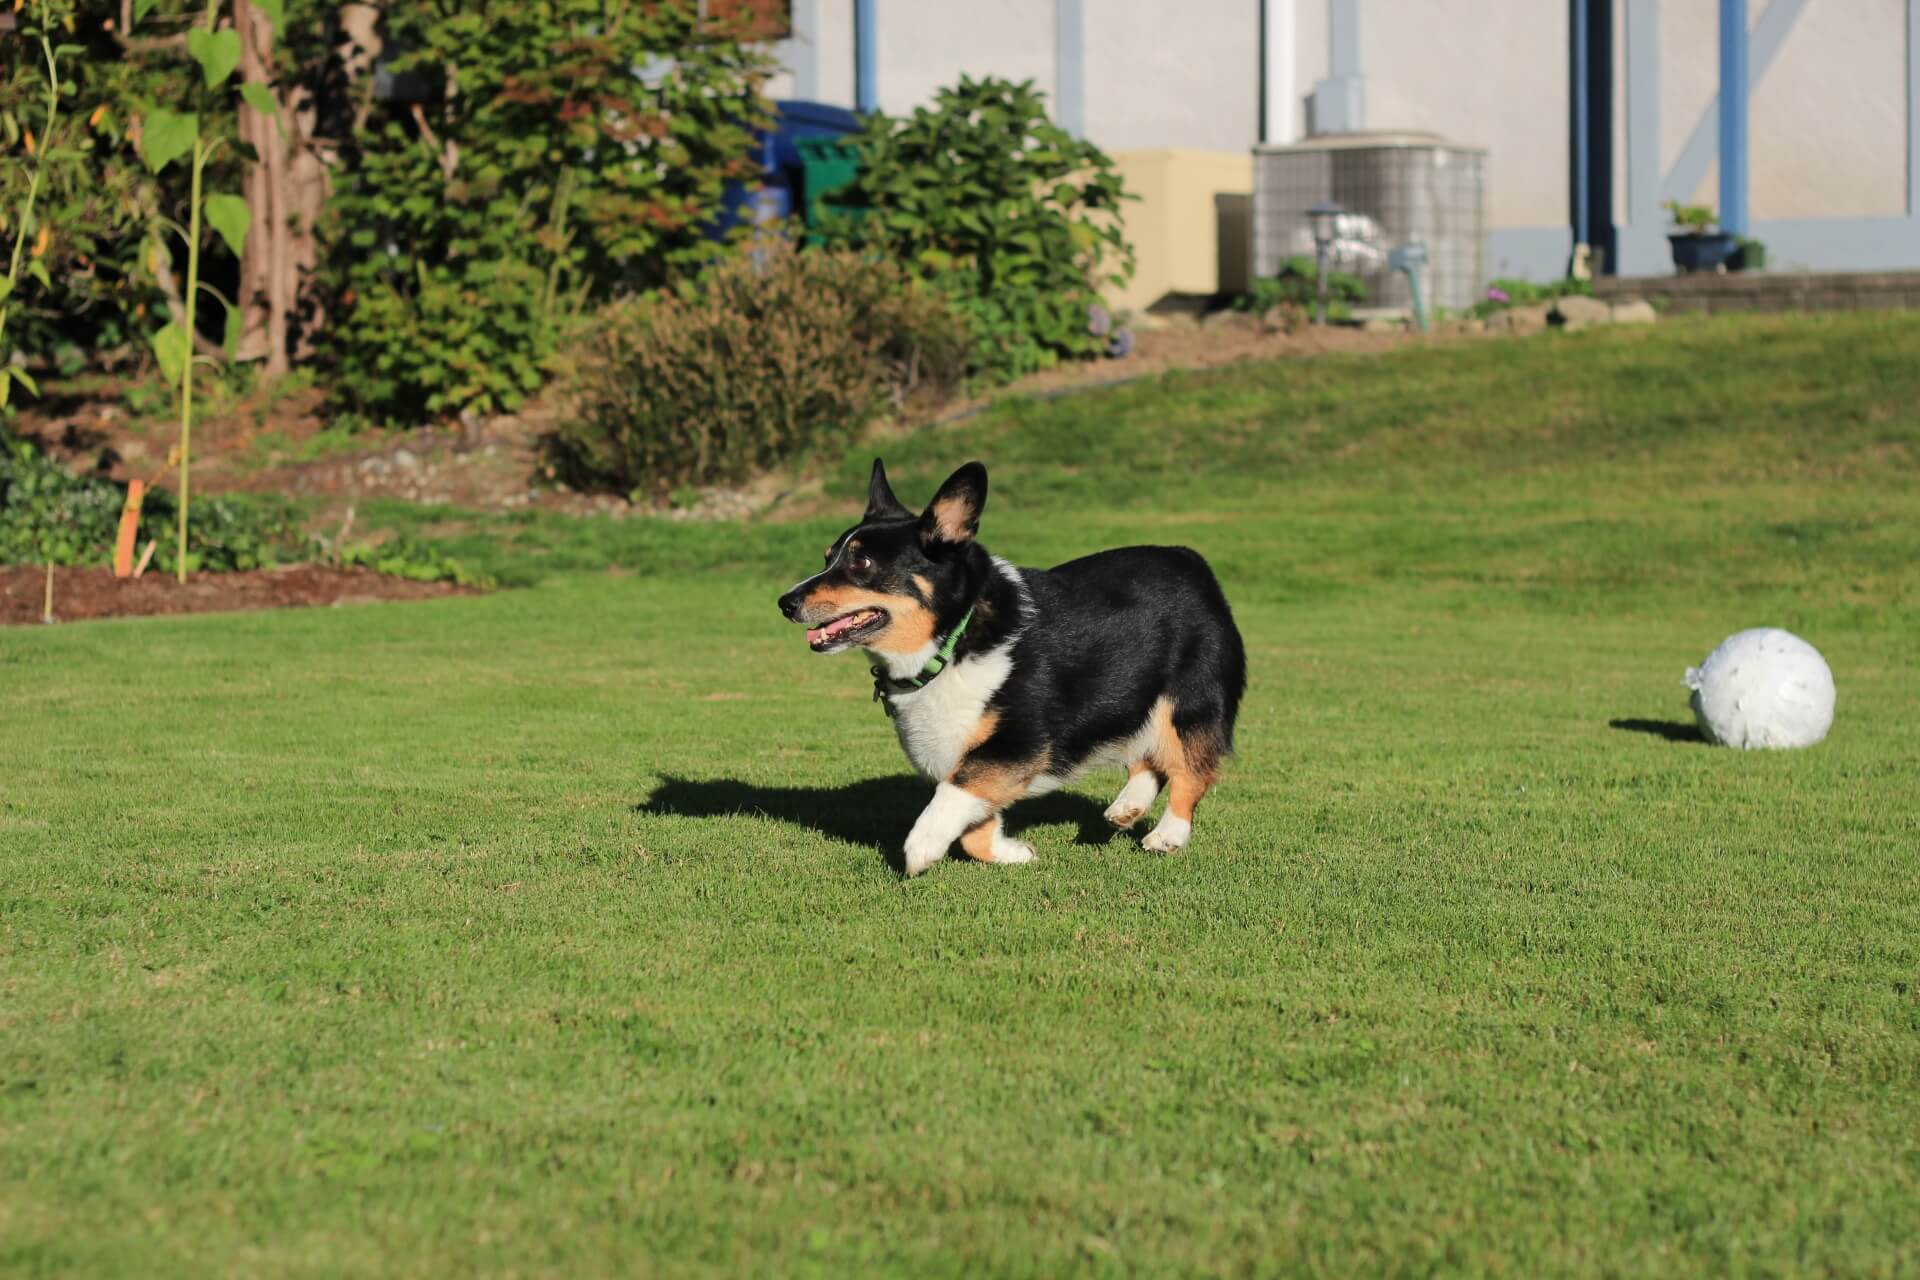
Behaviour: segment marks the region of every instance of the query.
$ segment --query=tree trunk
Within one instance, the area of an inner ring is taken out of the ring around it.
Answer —
[[[322,320],[317,300],[301,295],[320,254],[315,229],[329,195],[334,143],[314,137],[319,117],[310,91],[273,84],[273,25],[252,0],[234,0],[235,25],[241,37],[240,79],[267,87],[278,107],[278,121],[241,102],[238,118],[239,138],[252,147],[259,161],[248,169],[245,194],[253,219],[241,266],[239,302],[244,322],[237,358],[264,361],[263,372],[270,380],[288,373],[291,361],[308,357]],[[367,75],[379,50],[377,6],[352,2],[341,6],[336,17],[342,38],[338,53],[350,84]]]
[[[253,149],[258,161],[246,169],[245,196],[251,212],[251,226],[242,257],[237,301],[243,312],[243,329],[236,358],[243,361],[264,360],[264,372],[269,379],[284,375],[290,369],[288,336],[292,309],[289,252],[291,237],[287,196],[288,146],[282,129],[290,124],[286,103],[275,93],[281,119],[277,122],[243,101],[238,110],[239,139]],[[273,24],[251,0],[234,0],[235,27],[241,39],[240,79],[273,90],[272,42],[275,34]]]

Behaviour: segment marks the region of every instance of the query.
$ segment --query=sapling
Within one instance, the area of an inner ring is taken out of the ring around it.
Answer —
[[[156,175],[182,156],[190,159],[190,195],[188,227],[163,218],[161,224],[181,235],[187,251],[187,274],[180,314],[153,336],[152,345],[166,380],[178,384],[181,428],[179,446],[180,485],[177,578],[183,585],[188,575],[187,543],[189,523],[193,372],[198,359],[193,352],[198,292],[204,287],[228,307],[228,333],[234,333],[238,313],[232,302],[199,281],[200,249],[203,221],[219,234],[238,258],[243,252],[252,214],[244,198],[229,194],[203,195],[203,176],[208,162],[222,143],[202,137],[197,113],[156,108],[144,119],[140,145],[143,160]],[[186,50],[200,67],[206,89],[217,89],[226,84],[240,61],[240,37],[231,27],[217,28],[221,0],[210,0],[203,24],[186,33]],[[272,115],[272,97],[254,86],[244,84],[241,91],[251,105]],[[281,19],[280,4],[256,2],[277,26]]]
[[[47,112],[41,137],[36,142],[30,129],[25,131],[24,142],[34,161],[27,188],[19,209],[13,245],[5,278],[0,281],[0,407],[7,405],[12,384],[17,382],[30,394],[38,396],[37,385],[31,376],[6,359],[5,333],[12,295],[19,280],[24,250],[33,228],[33,210],[49,155],[54,151],[60,91],[56,51],[42,31],[38,38],[47,71]],[[52,287],[44,264],[37,250],[27,261],[27,272],[45,288]]]

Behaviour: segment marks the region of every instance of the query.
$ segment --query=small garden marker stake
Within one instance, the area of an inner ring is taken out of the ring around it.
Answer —
[[[145,484],[137,478],[129,481],[127,497],[122,513],[118,529],[114,562],[114,572],[117,579],[127,579],[133,575],[133,556],[139,528],[140,511],[143,504]]]

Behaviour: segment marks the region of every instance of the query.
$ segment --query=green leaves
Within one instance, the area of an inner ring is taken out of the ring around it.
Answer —
[[[973,323],[976,369],[997,376],[1011,376],[1048,366],[1061,356],[1093,355],[1104,343],[1088,329],[1089,308],[1099,299],[1097,283],[1131,275],[1132,257],[1112,208],[1126,196],[1110,159],[1092,144],[1073,138],[1048,120],[1044,98],[1030,82],[966,78],[940,92],[932,109],[918,109],[908,120],[873,119],[852,145],[860,160],[853,186],[834,197],[836,202],[869,210],[870,217],[819,228],[823,239],[880,250],[913,266],[919,277],[951,298]]]
[[[221,193],[206,196],[203,204],[205,219],[227,244],[236,257],[242,256],[251,222],[251,209],[242,197]]]
[[[201,66],[207,88],[217,87],[225,82],[238,64],[241,50],[239,35],[231,29],[210,31],[202,27],[196,27],[187,32],[186,43],[188,54]]]
[[[193,113],[177,113],[158,106],[146,113],[142,126],[140,144],[141,156],[150,171],[157,174],[173,161],[192,150],[198,139],[198,116]]]
[[[171,386],[178,387],[191,352],[191,341],[186,331],[178,321],[171,321],[151,337],[151,344],[165,380]]]

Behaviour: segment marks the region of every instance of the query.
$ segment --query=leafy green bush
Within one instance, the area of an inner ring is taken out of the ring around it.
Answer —
[[[1469,309],[1468,314],[1483,319],[1500,311],[1519,306],[1527,306],[1568,296],[1593,296],[1592,281],[1569,278],[1543,283],[1539,283],[1517,278],[1499,278],[1490,283],[1483,298]]]
[[[717,210],[725,181],[753,172],[753,128],[768,111],[757,90],[765,55],[692,4],[605,5],[599,0],[554,0],[521,6],[452,0],[440,5],[388,5],[383,13],[388,47],[402,50],[389,69],[426,100],[377,112],[355,138],[346,179],[330,205],[328,278],[336,294],[326,342],[338,367],[337,398],[353,414],[402,423],[513,406],[541,383],[545,361],[570,318],[607,299],[656,287],[712,252],[702,232]]]
[[[588,346],[579,376],[577,413],[552,439],[553,450],[573,484],[664,495],[679,485],[732,481],[823,445],[844,443],[882,408],[920,390],[951,388],[963,374],[968,347],[967,324],[936,294],[887,261],[827,250],[799,252],[777,240],[729,258],[678,291],[610,308]]]
[[[491,576],[470,569],[463,562],[448,555],[433,545],[403,534],[375,544],[354,545],[343,549],[337,557],[339,565],[368,567],[381,574],[416,581],[450,581],[462,586],[489,587],[496,585]]]
[[[77,475],[26,442],[0,437],[0,564],[53,564],[63,566],[104,566],[110,564],[127,487],[97,475]],[[323,547],[303,531],[300,510],[286,499],[259,495],[235,494],[195,499],[189,520],[190,570],[221,572],[255,569],[322,559]],[[482,587],[494,585],[492,579],[422,540],[403,535],[380,543],[336,549],[324,557],[344,566],[365,566],[385,575]],[[170,490],[149,490],[143,503],[139,542],[156,542],[152,570],[167,571],[176,567],[176,498]]]
[[[127,488],[98,475],[76,475],[23,440],[0,444],[0,563],[53,563],[59,565],[104,565],[110,563]],[[285,500],[253,495],[230,495],[196,500],[188,522],[190,571],[225,571],[253,569],[303,558],[309,549],[296,509]],[[168,571],[177,567],[176,500],[170,490],[150,490],[142,506],[140,541],[156,541],[153,568]]]
[[[1010,377],[1048,366],[1060,357],[1097,355],[1105,341],[1088,331],[1089,307],[1099,301],[1099,285],[1122,286],[1131,275],[1134,256],[1124,237],[1119,205],[1127,198],[1120,176],[1101,149],[1056,127],[1046,115],[1043,95],[1028,82],[962,78],[956,87],[941,90],[932,109],[920,108],[907,120],[876,116],[849,144],[858,156],[858,177],[833,200],[866,209],[864,216],[829,218],[822,230],[829,241],[877,247],[947,294],[973,327],[973,367],[991,376]]]
[[[1233,308],[1265,317],[1277,309],[1311,308],[1317,305],[1319,279],[1317,259],[1304,255],[1296,255],[1286,260],[1274,276],[1255,280],[1248,291],[1234,298]],[[1328,273],[1329,320],[1350,319],[1352,307],[1366,300],[1366,291],[1363,281],[1351,274],[1335,270]]]
[[[1692,234],[1708,234],[1717,223],[1717,214],[1711,206],[1685,204],[1677,200],[1670,199],[1661,204],[1663,209],[1667,210],[1675,225]]]

